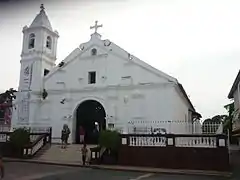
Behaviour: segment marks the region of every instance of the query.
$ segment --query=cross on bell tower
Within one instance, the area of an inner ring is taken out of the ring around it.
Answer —
[[[41,12],[45,10],[44,4],[41,4],[40,9]]]
[[[95,29],[95,32],[93,33],[97,33],[98,28],[103,27],[102,23],[101,25],[98,25],[98,21],[95,21],[95,25],[94,26],[90,26],[90,29]]]

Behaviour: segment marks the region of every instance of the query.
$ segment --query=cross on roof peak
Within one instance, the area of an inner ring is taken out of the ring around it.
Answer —
[[[90,26],[90,29],[95,29],[95,33],[97,33],[98,28],[103,27],[102,23],[101,25],[98,25],[98,21],[95,21],[95,25],[94,26]]]
[[[42,11],[46,10],[45,9],[44,4],[41,4],[40,9]]]

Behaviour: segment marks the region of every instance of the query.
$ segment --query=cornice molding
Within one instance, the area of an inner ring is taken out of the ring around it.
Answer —
[[[107,91],[116,90],[127,90],[144,89],[154,88],[165,87],[173,87],[174,85],[174,83],[150,83],[148,84],[144,84],[130,85],[126,86],[122,85],[110,85],[102,87],[87,87],[79,89],[47,89],[46,87],[46,91],[50,94],[57,94],[72,93],[89,92]],[[38,94],[39,92],[40,91],[36,91],[34,92],[32,91],[33,94]]]
[[[38,50],[32,50],[28,52],[22,52],[21,55],[21,59],[22,57],[21,61],[26,61],[30,60],[31,61],[36,58],[37,59],[39,60],[44,59],[46,61],[52,62],[51,63],[56,61],[56,57],[52,55],[50,54],[52,53],[50,53],[45,50],[42,51]],[[52,60],[49,60],[45,58],[42,57],[45,56],[50,59]],[[37,55],[37,57],[32,57],[30,56],[35,56],[33,55]],[[29,60],[28,58],[29,56]]]
[[[25,29],[24,28],[22,32],[24,33],[33,31],[38,30],[44,30],[48,32],[49,33],[54,36],[59,37],[59,36],[58,32],[57,34],[56,31],[52,31],[45,27],[29,27]]]

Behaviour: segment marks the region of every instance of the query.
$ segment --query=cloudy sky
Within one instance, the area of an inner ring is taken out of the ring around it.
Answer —
[[[63,60],[71,51],[82,43],[88,41],[92,32],[89,28],[97,20],[104,25],[100,32],[104,39],[109,39],[137,57],[168,74],[177,78],[184,87],[195,107],[205,118],[226,112],[223,106],[229,102],[227,98],[228,93],[240,67],[240,0],[77,0],[33,0],[29,1],[19,0],[2,0],[0,3],[0,59],[1,67],[0,76],[2,77],[0,83],[0,89],[4,90],[11,87],[17,88],[18,84],[20,67],[20,56],[22,45],[22,28],[26,25],[30,25],[39,10],[40,3],[44,3],[49,18],[54,29],[58,31],[60,35],[58,46],[57,62]]]

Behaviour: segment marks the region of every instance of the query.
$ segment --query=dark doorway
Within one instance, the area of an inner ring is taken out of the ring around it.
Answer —
[[[106,129],[106,119],[105,121],[106,114],[103,106],[98,102],[94,100],[87,100],[80,104],[78,108],[77,107],[76,118],[76,143],[80,143],[80,127],[84,128],[85,134],[85,143],[90,144],[97,144],[98,142],[99,132]]]

